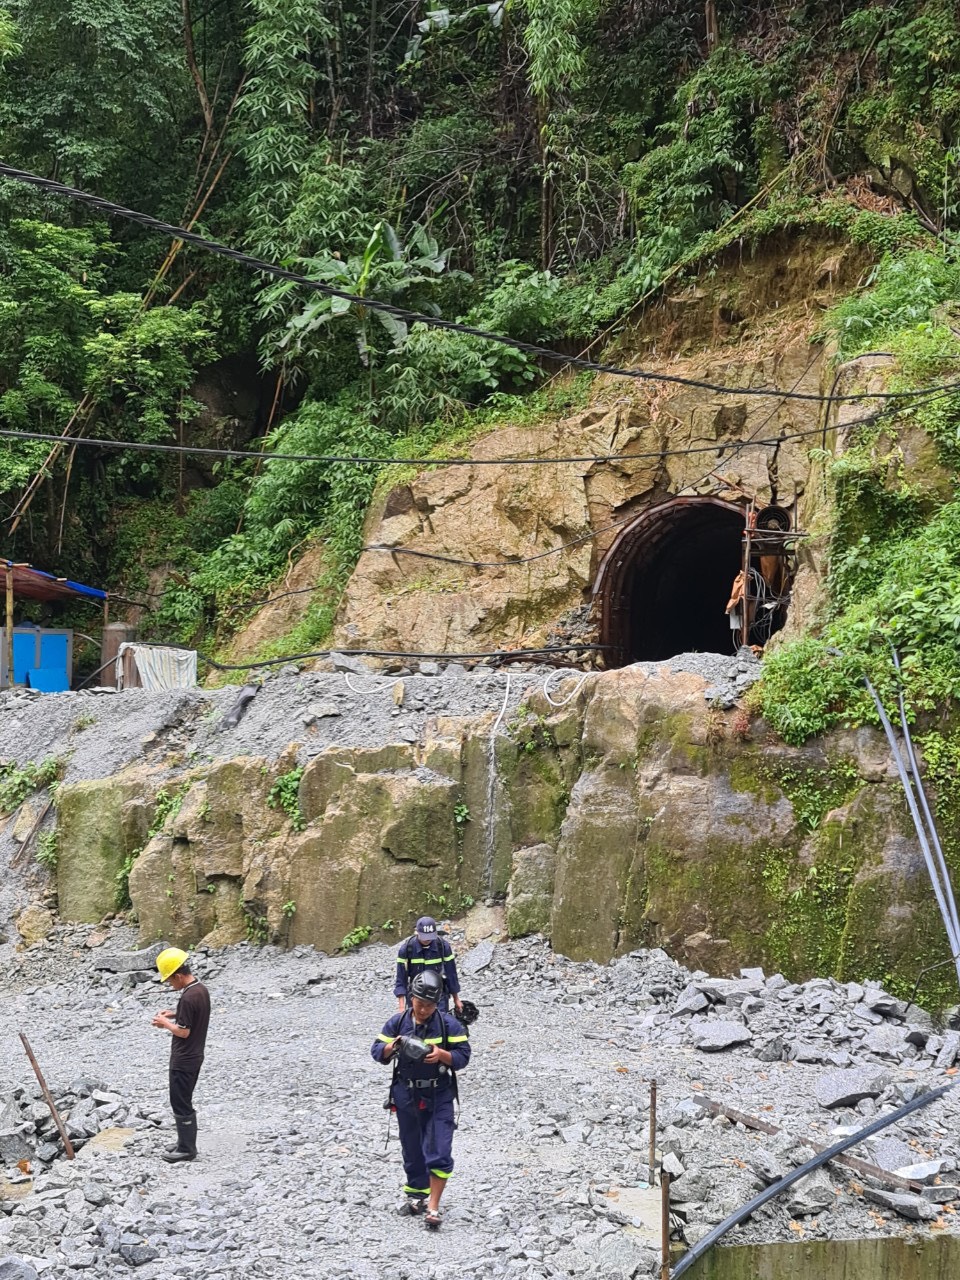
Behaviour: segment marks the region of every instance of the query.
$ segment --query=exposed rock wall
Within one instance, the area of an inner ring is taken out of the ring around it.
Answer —
[[[810,401],[733,395],[670,383],[602,377],[586,410],[527,426],[503,425],[470,445],[477,464],[424,470],[380,495],[367,517],[366,542],[387,549],[364,552],[345,592],[335,639],[339,645],[430,652],[542,645],[557,619],[589,605],[598,568],[621,523],[674,496],[708,495],[737,503],[753,496],[760,506],[802,498],[804,527],[816,522],[823,495],[808,454],[821,425],[820,404]],[[725,264],[714,279],[696,284],[651,310],[624,363],[720,386],[776,386],[800,393],[825,393],[833,376],[822,347],[811,343],[823,308],[854,283],[863,261],[858,250],[812,239]],[[614,455],[613,460],[520,467],[496,463],[514,457],[588,457]],[[496,567],[475,568],[428,559],[424,555],[493,563]],[[794,621],[815,602],[813,589],[798,594]],[[748,439],[773,440],[792,437],[771,448],[734,448]]]
[[[164,785],[181,803],[138,854],[128,881],[143,940],[216,945],[244,936],[332,949],[358,927],[393,938],[426,909],[450,916],[477,898],[505,897],[509,931],[549,933],[556,949],[574,958],[603,961],[641,945],[662,945],[683,961],[715,972],[762,964],[797,978],[813,972],[911,982],[921,955],[938,960],[946,945],[884,740],[870,731],[837,734],[799,749],[784,746],[738,708],[724,713],[706,700],[704,678],[665,666],[630,668],[560,681],[553,706],[536,685],[492,739],[495,716],[429,717],[417,743],[324,747],[295,772],[296,745],[280,758],[248,757],[211,761]],[[137,766],[110,779],[60,788],[60,912],[70,919],[96,919],[112,906],[117,870],[149,827],[158,778]],[[295,806],[276,808],[279,779],[294,787]]]

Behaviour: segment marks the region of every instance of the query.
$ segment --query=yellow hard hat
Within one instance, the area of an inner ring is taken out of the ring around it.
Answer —
[[[162,981],[166,982],[189,958],[188,953],[178,948],[170,947],[160,952],[155,961]]]

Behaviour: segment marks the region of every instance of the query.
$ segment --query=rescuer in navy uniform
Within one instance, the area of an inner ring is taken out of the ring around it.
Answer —
[[[459,1015],[462,1008],[456,963],[450,944],[439,936],[436,921],[430,917],[422,917],[416,921],[415,933],[400,944],[398,951],[394,994],[397,998],[398,1013],[407,1007],[412,980],[418,973],[432,970],[437,973],[441,980],[439,1007],[443,1013],[449,1009],[449,995],[453,996],[455,1009]]]
[[[454,1104],[457,1094],[456,1072],[464,1068],[470,1060],[471,1046],[464,1028],[453,1016],[438,1009],[443,983],[437,971],[428,969],[417,973],[411,982],[410,1007],[391,1016],[370,1049],[375,1061],[395,1065],[389,1100],[396,1111],[405,1173],[404,1200],[399,1212],[417,1217],[423,1212],[425,1225],[432,1229],[440,1228],[440,1199],[453,1170],[452,1144],[455,1127]]]

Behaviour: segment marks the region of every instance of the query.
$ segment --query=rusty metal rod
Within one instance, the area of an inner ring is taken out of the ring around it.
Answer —
[[[66,1155],[69,1161],[74,1158],[74,1148],[69,1138],[34,1053],[24,1033],[19,1031],[19,1035],[31,1064],[35,1072],[42,1091],[63,1142]]]
[[[39,830],[53,805],[53,801],[49,800],[23,840],[17,852],[11,859],[11,865],[19,864],[24,860],[30,844]]]
[[[650,1083],[649,1116],[649,1146],[648,1169],[648,1183],[652,1188],[655,1184],[656,1150],[656,1123],[657,1101],[657,1082],[654,1078]]]
[[[885,1183],[898,1190],[913,1192],[919,1194],[923,1184],[906,1179],[857,1157],[842,1155],[838,1155],[833,1162],[849,1168],[863,1175]],[[711,1115],[724,1115],[729,1119],[761,1132],[772,1135],[781,1133],[782,1129],[736,1109],[712,1100],[704,1098],[699,1102]],[[803,1137],[798,1140],[819,1154],[828,1149],[823,1145]]]
[[[661,1280],[670,1280],[670,1185],[671,1179],[670,1174],[662,1171],[661,1178]]]

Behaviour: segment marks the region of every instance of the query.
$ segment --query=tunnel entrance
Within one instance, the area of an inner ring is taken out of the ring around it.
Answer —
[[[594,589],[601,617],[601,643],[607,646],[606,661],[609,666],[621,666],[637,661],[657,661],[688,651],[730,653],[740,645],[740,630],[732,630],[726,608],[737,575],[742,571],[744,508],[712,497],[676,498],[649,509],[622,530],[601,563]],[[756,620],[765,632],[763,639],[784,624],[785,606],[778,606],[776,613],[768,611]]]

